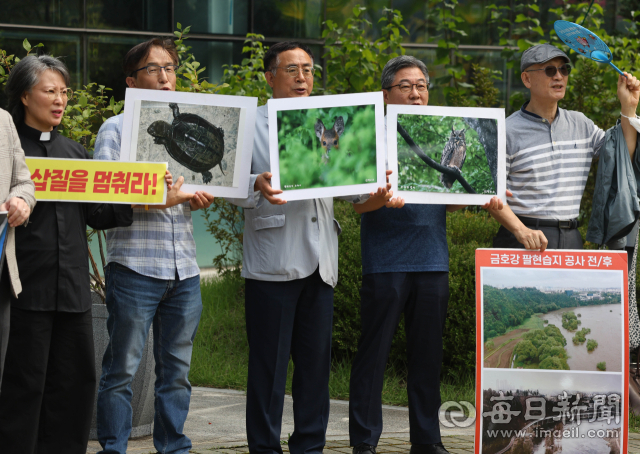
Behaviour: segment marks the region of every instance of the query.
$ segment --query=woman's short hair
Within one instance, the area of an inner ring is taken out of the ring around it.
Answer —
[[[19,61],[12,69],[7,82],[5,90],[8,100],[8,104],[7,109],[11,115],[16,125],[24,122],[25,110],[21,98],[25,92],[30,92],[34,86],[38,84],[41,74],[47,70],[54,71],[60,74],[64,80],[67,87],[70,85],[70,75],[68,70],[64,63],[57,58],[47,55],[41,55],[37,56],[28,56]]]

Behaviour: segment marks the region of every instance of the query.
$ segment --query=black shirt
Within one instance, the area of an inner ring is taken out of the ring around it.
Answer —
[[[15,228],[16,252],[20,278],[23,289],[18,299],[12,298],[12,306],[25,310],[42,311],[83,312],[91,309],[90,285],[86,225],[96,229],[105,229],[122,226],[129,226],[133,221],[133,211],[130,205],[91,203],[40,201],[30,215],[28,226]],[[41,141],[41,132],[22,123],[18,128],[18,134],[26,157],[40,157],[82,159],[91,159],[83,146],[61,135],[54,128],[48,141]]]

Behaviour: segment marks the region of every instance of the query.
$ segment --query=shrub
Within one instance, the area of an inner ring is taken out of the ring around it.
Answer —
[[[597,363],[597,369],[601,371],[606,371],[606,362],[602,361],[604,362],[601,362]]]
[[[598,347],[598,343],[597,341],[593,339],[589,339],[588,341],[587,339],[587,343],[586,347],[589,352],[592,352],[594,349]]]

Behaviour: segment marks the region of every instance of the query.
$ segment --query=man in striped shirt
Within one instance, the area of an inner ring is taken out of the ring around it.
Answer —
[[[521,79],[531,93],[531,100],[506,119],[508,205],[501,211],[491,210],[492,216],[502,225],[493,241],[493,247],[537,249],[583,249],[582,237],[577,229],[580,204],[593,158],[597,158],[604,143],[605,133],[582,113],[559,108],[558,103],[564,96],[571,68],[569,59],[565,53],[550,44],[543,44],[532,47],[523,53],[521,64]],[[621,103],[622,127],[630,155],[633,159],[637,141],[637,132],[629,122],[629,117],[634,117],[640,93],[640,81],[626,72],[626,77],[619,76],[617,92]]]

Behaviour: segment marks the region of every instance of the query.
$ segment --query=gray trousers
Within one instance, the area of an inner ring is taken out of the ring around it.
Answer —
[[[11,287],[7,264],[5,262],[0,279],[0,384],[1,386],[8,341],[9,335],[10,313],[10,299]]]
[[[555,227],[539,227],[539,230],[543,232],[548,241],[547,249],[583,249],[583,241],[580,233],[578,229],[562,229]],[[517,241],[516,237],[504,227],[502,225],[493,240],[493,248],[515,248],[524,249],[524,245]]]

